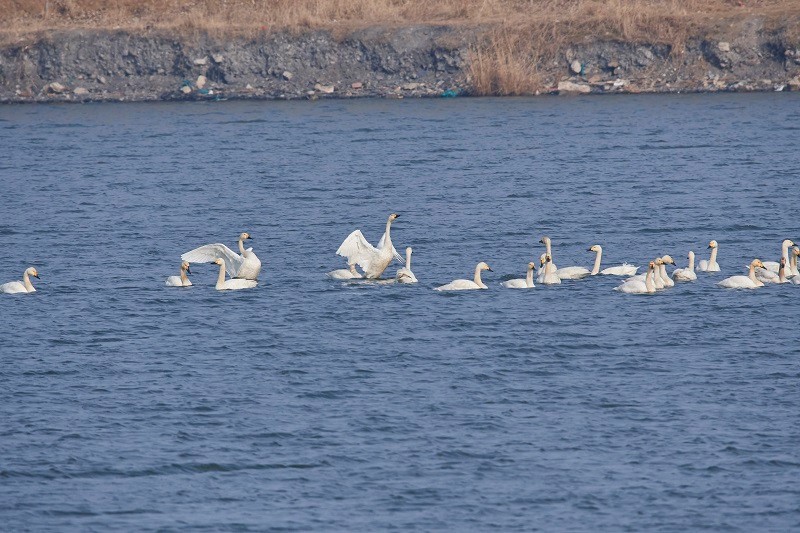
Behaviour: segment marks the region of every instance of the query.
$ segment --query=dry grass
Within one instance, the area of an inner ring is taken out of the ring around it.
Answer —
[[[187,35],[198,34],[254,36],[260,33],[283,30],[296,31],[317,28],[329,29],[340,35],[359,28],[378,25],[393,26],[428,24],[471,28],[474,40],[469,76],[477,94],[528,94],[543,87],[537,67],[542,61],[551,60],[567,45],[593,39],[608,39],[667,44],[680,54],[688,36],[715,32],[746,18],[761,17],[769,27],[788,27],[787,35],[797,34],[800,26],[800,0],[0,0],[0,41],[7,41],[54,30],[83,29],[120,29],[132,31],[168,31]]]

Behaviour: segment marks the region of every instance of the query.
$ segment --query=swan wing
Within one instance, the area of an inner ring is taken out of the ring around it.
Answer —
[[[380,254],[379,250],[371,245],[365,238],[360,230],[355,230],[346,238],[337,250],[336,254],[347,258],[348,262],[356,264],[366,271],[372,262],[376,260]]]
[[[404,263],[404,259],[392,245],[391,249],[394,259],[399,262]],[[382,250],[385,245],[386,234],[384,233],[379,241],[377,248],[378,250]]]
[[[524,289],[528,288],[527,284],[525,279],[512,279],[501,283],[501,286],[512,289]]]
[[[566,267],[556,270],[555,274],[561,279],[581,279],[586,277],[590,275],[590,271],[584,267],[576,266],[571,267]]]
[[[13,281],[0,285],[0,293],[14,294],[15,293],[26,293],[28,292],[24,285],[22,281]]]
[[[619,266],[609,267],[605,269],[601,270],[600,274],[605,275],[632,276],[636,275],[639,267],[625,263],[625,264]]]
[[[215,243],[202,246],[180,255],[182,260],[192,263],[208,263],[220,258],[224,260],[228,276],[235,277],[244,262],[244,258],[240,256],[223,244],[219,243]]]

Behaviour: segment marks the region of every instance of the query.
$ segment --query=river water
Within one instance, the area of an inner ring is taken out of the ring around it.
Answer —
[[[771,286],[751,292],[723,290],[714,285],[726,275],[741,274],[753,257],[777,261],[781,239],[799,239],[800,96],[782,94],[570,98],[0,106],[0,283],[20,278],[23,268],[34,264],[42,275],[34,295],[0,295],[0,520],[3,529],[73,531],[140,530],[278,531],[475,530],[786,531],[800,527],[800,339],[797,332],[799,286]],[[627,261],[640,265],[666,252],[684,267],[689,249],[706,258],[708,240],[717,239],[722,271],[649,297],[613,292],[618,278],[603,276],[520,292],[499,287],[542,253],[541,236],[550,235],[557,266],[591,265],[590,244],[603,245],[605,266]],[[421,283],[407,286],[330,281],[324,272],[345,266],[334,250],[356,227],[376,243],[390,211],[401,213],[391,232],[397,249],[414,246],[413,269]],[[194,265],[191,289],[165,288],[164,278],[178,273],[181,252],[214,241],[232,246],[241,231],[249,231],[265,269],[256,290],[215,292],[216,265]],[[431,288],[470,274],[481,259],[494,269],[483,276],[491,290],[441,294]]]

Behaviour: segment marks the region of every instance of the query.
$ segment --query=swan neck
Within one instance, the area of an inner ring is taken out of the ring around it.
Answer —
[[[225,265],[221,264],[216,286],[217,289],[221,289],[224,284],[225,280]]]
[[[787,279],[785,275],[785,265],[780,265],[779,268],[779,281],[780,283],[784,283],[788,280]]]
[[[751,281],[757,285],[759,284],[759,281],[756,279],[755,274],[755,268],[756,268],[754,264],[751,264],[749,268],[749,274],[748,276]]]
[[[797,273],[798,271],[797,257],[798,256],[794,255],[791,257],[790,264],[790,269],[791,273]]]
[[[411,270],[411,252],[406,251],[406,262],[405,267],[407,270]]]
[[[477,266],[475,270],[474,277],[474,283],[478,285],[478,286],[482,286],[483,284],[481,278],[481,271],[480,266]]]
[[[711,252],[709,263],[709,266],[714,265],[716,262],[718,247],[714,247]]]
[[[385,235],[386,236],[385,243],[390,246],[387,247],[390,248],[391,243],[390,231],[392,220],[390,219],[392,218],[388,219],[386,224]]]
[[[241,237],[238,242],[238,246],[241,254],[244,255],[245,253],[245,249],[243,244],[243,240]]]
[[[546,246],[546,252],[551,258],[551,262],[553,258],[552,259],[551,242],[549,239],[548,239],[545,244]]]
[[[659,274],[662,280],[666,283],[669,278],[666,272],[666,264],[661,264],[659,270]]]
[[[645,279],[645,284],[647,292],[650,293],[655,292],[655,285],[654,281],[655,271],[652,267],[651,269],[649,269]]]
[[[26,270],[23,275],[23,284],[28,292],[32,292],[34,289],[29,277],[28,271]]]
[[[533,287],[533,269],[529,268],[527,272],[526,279],[526,286],[530,288],[531,287]]]
[[[602,253],[602,249],[597,252],[593,268],[591,272],[591,275],[596,275],[598,274],[600,270]]]
[[[186,270],[183,268],[181,268],[180,273],[180,278],[182,283],[185,284],[188,282],[188,276],[187,278]]]
[[[787,264],[790,264],[789,257],[789,245],[787,244],[782,244],[782,258],[784,258],[785,259]]]
[[[689,258],[689,264],[688,268],[690,272],[694,272],[695,266],[695,258],[693,253]]]

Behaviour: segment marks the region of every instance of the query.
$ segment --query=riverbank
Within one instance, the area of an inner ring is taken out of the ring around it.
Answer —
[[[93,27],[66,27],[4,35],[0,45],[0,102],[54,102],[249,99],[301,99],[379,97],[388,98],[487,95],[647,93],[800,90],[800,41],[797,14],[780,20],[746,13],[697,28],[659,29],[648,39],[641,28],[626,39],[623,32],[578,32],[555,25],[461,24],[418,24],[339,28],[260,28],[254,31],[212,31],[208,28],[196,28],[192,31],[155,27],[112,29]]]

